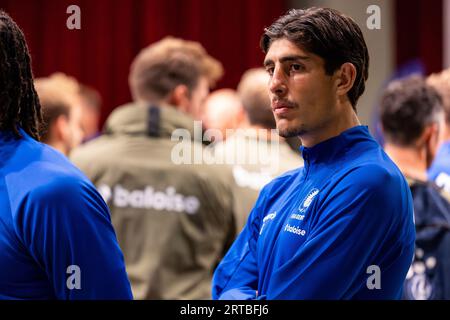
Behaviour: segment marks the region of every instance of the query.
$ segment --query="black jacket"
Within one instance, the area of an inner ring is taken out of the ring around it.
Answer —
[[[413,198],[415,215],[416,231],[416,245],[415,256],[405,282],[403,297],[409,300],[431,300],[450,299],[450,203],[447,199],[448,196],[436,185],[430,181],[426,182],[412,179],[408,179]]]

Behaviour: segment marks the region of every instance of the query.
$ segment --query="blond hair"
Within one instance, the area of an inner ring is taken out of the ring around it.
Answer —
[[[171,37],[167,37],[141,50],[131,65],[129,79],[130,89],[135,100],[150,101],[164,99],[178,85],[186,85],[191,92],[195,88],[200,77],[205,76],[208,80],[211,87],[213,87],[218,79],[222,77],[223,73],[223,68],[220,62],[208,55],[205,49],[198,42],[188,41]]]
[[[49,140],[49,130],[52,124],[59,116],[64,115],[68,117],[70,116],[70,108],[77,103],[78,95],[80,88],[79,84],[75,78],[68,76],[63,73],[56,73],[46,78],[39,78],[34,81],[36,90],[42,107],[43,121],[40,128],[40,133],[43,143]]]
[[[444,112],[445,112],[446,122],[450,124],[450,68],[439,73],[435,73],[430,75],[427,79],[427,84],[435,88],[442,97]]]

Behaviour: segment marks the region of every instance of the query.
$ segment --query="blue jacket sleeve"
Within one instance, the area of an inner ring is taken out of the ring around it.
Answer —
[[[258,272],[256,257],[256,244],[260,227],[260,216],[263,191],[261,195],[250,214],[247,222],[242,231],[233,244],[219,265],[214,274],[212,288],[212,295],[213,299],[230,300],[249,300],[257,298]]]
[[[292,258],[279,267],[271,276],[267,299],[344,299],[355,298],[355,292],[360,292],[362,286],[367,286],[368,275],[367,270],[383,249],[383,266],[379,266],[381,270],[381,286],[384,291],[382,297],[390,296],[394,299],[399,298],[401,287],[412,258],[414,245],[414,229],[410,194],[406,192],[406,184],[401,188],[399,176],[394,177],[383,169],[376,166],[359,167],[340,181],[337,188],[333,190],[319,206],[317,216],[311,222],[309,234],[305,242],[295,253]],[[399,221],[406,216],[407,223]],[[372,299],[378,294],[372,291]]]
[[[109,210],[99,194],[91,184],[84,180],[71,177],[59,177],[45,185],[35,189],[26,197],[16,218],[17,229],[24,245],[37,263],[46,273],[55,294],[55,299],[100,299],[104,300],[121,299],[132,299],[130,284],[125,269],[124,259],[116,238],[109,214]]]

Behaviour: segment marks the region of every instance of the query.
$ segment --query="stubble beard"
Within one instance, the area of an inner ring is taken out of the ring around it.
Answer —
[[[300,137],[308,132],[307,131],[303,126],[302,126],[291,128],[288,127],[283,129],[280,129],[278,125],[277,126],[278,133],[281,137],[285,138]]]

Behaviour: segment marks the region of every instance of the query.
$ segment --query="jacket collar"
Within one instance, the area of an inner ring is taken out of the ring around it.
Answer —
[[[312,165],[329,162],[334,160],[338,157],[345,155],[349,149],[357,143],[364,141],[371,141],[376,144],[376,142],[370,134],[367,126],[356,126],[346,130],[339,135],[326,140],[312,147],[307,147],[301,146],[300,148],[304,161]]]
[[[170,138],[176,129],[183,129],[188,131],[193,141],[196,138],[201,138],[201,126],[200,122],[196,123],[199,128],[195,127],[194,119],[170,105],[158,106],[146,105],[135,103],[130,103],[116,108],[109,117],[105,126],[105,134],[141,135],[163,138]],[[200,137],[198,137],[200,132]]]

